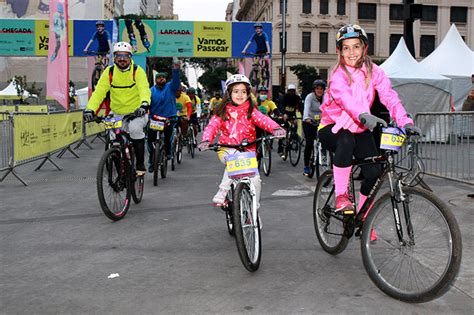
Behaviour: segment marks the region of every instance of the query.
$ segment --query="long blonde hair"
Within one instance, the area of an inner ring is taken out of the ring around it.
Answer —
[[[371,80],[373,68],[373,63],[371,59],[367,54],[368,46],[363,40],[359,39],[362,45],[364,50],[364,54],[356,66],[356,68],[361,68],[365,63],[367,70],[367,75],[365,79],[365,85],[366,89],[368,88]],[[349,86],[354,82],[350,73],[347,69],[343,60],[342,51],[337,48],[338,56],[339,54],[338,61],[334,67],[330,70],[331,75],[340,67],[346,74],[349,80]]]

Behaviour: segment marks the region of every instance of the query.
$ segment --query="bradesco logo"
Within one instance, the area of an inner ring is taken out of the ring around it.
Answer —
[[[5,27],[0,30],[0,33],[7,34],[33,34],[34,32],[32,29],[28,28],[9,28]]]

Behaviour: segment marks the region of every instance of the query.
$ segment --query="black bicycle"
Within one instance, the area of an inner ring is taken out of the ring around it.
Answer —
[[[122,219],[126,214],[129,208],[131,196],[135,203],[140,203],[142,199],[144,188],[144,175],[137,175],[135,167],[135,157],[131,137],[123,128],[123,123],[135,118],[135,114],[130,114],[122,117],[114,117],[110,115],[106,117],[99,117],[95,119],[99,123],[103,123],[106,129],[109,148],[105,151],[100,160],[97,172],[97,191],[100,205],[102,210],[107,217],[114,221]]]
[[[310,171],[308,175],[309,178],[313,178],[314,174],[316,174],[316,178],[319,178],[321,174],[322,174],[326,171],[331,169],[332,165],[332,153],[328,150],[323,148],[321,143],[318,137],[315,137],[313,144],[313,150],[312,150],[309,163]],[[313,123],[317,126],[319,123],[319,121]],[[305,144],[308,145],[310,144]]]
[[[447,205],[434,194],[428,190],[416,187],[409,187],[395,165],[394,156],[397,152],[396,146],[402,146],[405,136],[411,138],[412,134],[400,135],[393,133],[386,133],[388,129],[382,134],[382,145],[385,150],[383,154],[361,160],[353,159],[353,174],[360,165],[381,163],[383,167],[382,173],[376,182],[373,189],[357,214],[350,216],[335,211],[335,198],[333,172],[328,171],[321,175],[315,190],[313,204],[313,217],[316,234],[319,242],[324,250],[333,255],[341,253],[345,249],[352,235],[361,236],[361,247],[364,266],[370,278],[383,292],[392,297],[403,301],[417,303],[429,301],[438,297],[445,293],[453,283],[460,267],[462,248],[461,234],[456,219]],[[377,194],[387,180],[389,191],[376,199]],[[354,179],[351,173],[349,189],[350,195],[354,196]],[[384,140],[390,144],[384,147]]]
[[[153,158],[153,185],[156,186],[158,185],[158,174],[159,172],[162,178],[166,178],[168,165],[168,159],[165,146],[165,138],[164,129],[172,124],[177,120],[154,115],[150,118],[150,124],[149,126],[151,130],[155,130],[157,133],[156,140],[152,142]],[[171,153],[172,157],[171,161],[173,170],[174,170],[174,151],[171,147]]]
[[[302,118],[288,118],[287,122],[280,123],[281,126],[287,130],[286,137],[282,139],[282,146],[283,150],[282,154],[282,158],[285,162],[288,157],[289,157],[291,165],[296,167],[300,159],[301,155],[301,139],[297,131],[297,120]]]

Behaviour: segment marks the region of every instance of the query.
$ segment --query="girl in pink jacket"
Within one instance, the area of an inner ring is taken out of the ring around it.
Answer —
[[[250,143],[256,139],[256,126],[276,136],[285,136],[285,131],[278,124],[268,117],[259,112],[256,107],[251,98],[251,87],[249,79],[245,75],[239,74],[234,74],[226,82],[226,92],[220,105],[214,111],[214,115],[211,119],[202,136],[202,141],[199,145],[199,149],[204,150],[208,149],[209,145],[220,131],[219,143],[224,144],[238,145],[246,138]],[[225,171],[217,193],[213,198],[213,202],[217,205],[221,205],[225,202],[225,198],[232,182]],[[260,176],[258,175],[251,178],[256,189],[257,205],[260,197],[261,185]],[[255,151],[256,146],[254,145],[246,148],[250,151]],[[226,154],[219,154],[220,160],[224,163],[223,159]],[[230,154],[233,149],[229,149],[227,150]]]
[[[371,132],[379,123],[386,126],[386,122],[377,117],[370,114],[370,109],[377,89],[381,101],[388,109],[392,118],[398,125],[417,133],[421,134],[421,130],[413,125],[413,120],[409,118],[396,92],[392,89],[390,81],[381,68],[373,63],[367,54],[368,46],[368,39],[364,30],[358,25],[349,24],[342,27],[336,35],[336,43],[339,60],[331,72],[329,82],[329,87],[320,108],[322,112],[318,135],[323,146],[334,153],[333,165],[336,199],[336,210],[348,215],[355,215],[355,210],[348,194],[348,186],[351,167],[352,157],[361,158],[378,155],[378,150]],[[365,201],[381,171],[381,166],[376,164],[362,166],[362,172],[364,177],[359,194],[359,209]]]

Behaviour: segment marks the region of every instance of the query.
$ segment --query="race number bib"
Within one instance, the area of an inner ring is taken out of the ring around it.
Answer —
[[[104,124],[106,129],[122,129],[123,124],[123,120],[122,117],[112,117],[110,118],[105,118],[104,120]]]
[[[247,176],[251,177],[256,175],[258,172],[258,165],[255,152],[238,152],[235,154],[231,155],[226,158],[226,168],[229,177],[234,178]]]

